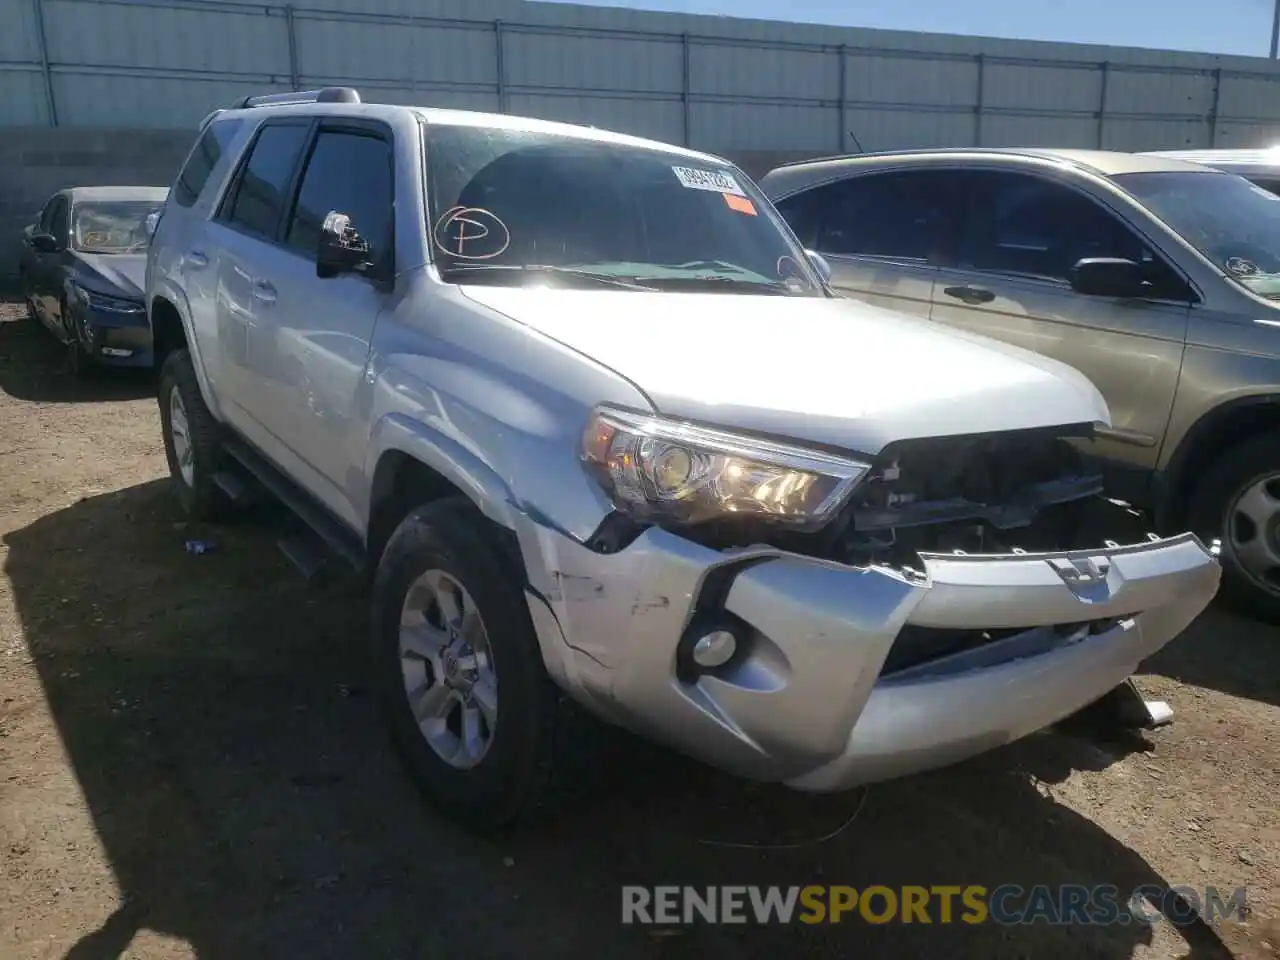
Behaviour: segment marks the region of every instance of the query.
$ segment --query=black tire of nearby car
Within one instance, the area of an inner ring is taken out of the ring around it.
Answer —
[[[219,427],[203,400],[189,352],[184,348],[170,353],[164,361],[159,378],[158,401],[165,452],[173,483],[184,512],[194,520],[215,520],[225,512],[227,505],[226,496],[214,481],[221,457]],[[193,484],[188,484],[183,478],[175,452],[171,430],[170,399],[173,390],[179,391],[188,421],[188,429],[193,450]]]
[[[1228,546],[1226,538],[1227,511],[1242,491],[1261,478],[1280,472],[1280,435],[1265,434],[1244,442],[1230,449],[1213,462],[1193,490],[1189,510],[1190,528],[1206,542],[1219,537],[1223,542],[1222,561],[1223,573],[1220,596],[1238,611],[1270,623],[1280,624],[1280,594],[1265,590],[1239,565]]]
[[[467,500],[454,498],[431,502],[410,512],[392,535],[375,573],[372,596],[372,668],[385,723],[413,781],[428,801],[460,825],[479,834],[494,836],[542,820],[558,808],[565,779],[564,761],[573,748],[574,732],[586,720],[548,676],[519,581],[505,564],[497,530]],[[419,730],[405,692],[400,661],[399,632],[404,601],[412,583],[428,569],[439,569],[458,580],[472,596],[486,629],[499,690],[499,718],[489,750],[476,766],[466,771],[450,767],[431,749]]]

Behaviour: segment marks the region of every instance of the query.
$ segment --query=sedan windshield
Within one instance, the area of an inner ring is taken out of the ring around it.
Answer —
[[[1113,179],[1233,279],[1259,295],[1280,298],[1280,197],[1237,175],[1207,171],[1202,172],[1163,172],[1119,175]]]
[[[112,254],[141,252],[147,248],[148,238],[145,223],[148,214],[162,210],[163,201],[130,200],[126,201],[83,201],[76,204],[73,211],[72,244],[80,252]]]
[[[653,149],[558,135],[458,125],[431,125],[427,149],[432,238],[442,279],[459,283],[532,283],[587,288],[824,296],[822,284],[766,199],[735,169]]]

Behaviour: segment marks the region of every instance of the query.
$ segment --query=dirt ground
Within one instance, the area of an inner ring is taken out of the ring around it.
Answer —
[[[1280,948],[1280,632],[1212,610],[1148,666],[1139,683],[1178,712],[1173,727],[1124,740],[1043,734],[954,768],[835,797],[810,797],[724,778],[657,750],[624,743],[577,807],[544,832],[499,845],[462,835],[422,805],[392,757],[365,689],[365,595],[356,581],[310,586],[282,560],[267,522],[200,530],[183,524],[168,494],[151,383],[144,378],[111,376],[79,386],[68,377],[54,343],[12,303],[0,306],[0,817],[0,958],[501,957],[723,958],[892,956],[1047,957],[1275,957]],[[918,924],[645,928],[620,924],[622,884],[812,884],[1088,884],[1247,887],[1248,920],[1076,927]],[[196,557],[183,548],[195,536],[213,541],[217,551]]]

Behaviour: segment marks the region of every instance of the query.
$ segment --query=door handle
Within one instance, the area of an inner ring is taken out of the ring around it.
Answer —
[[[186,264],[197,270],[206,267],[209,261],[206,255],[200,251],[192,250],[187,253],[185,257]]]
[[[967,286],[955,286],[944,288],[944,293],[949,296],[960,300],[965,303],[972,305],[988,303],[995,299],[995,294],[989,290],[977,287]]]
[[[265,281],[255,281],[252,286],[252,294],[255,299],[265,303],[274,303],[276,300],[276,290],[273,285]]]

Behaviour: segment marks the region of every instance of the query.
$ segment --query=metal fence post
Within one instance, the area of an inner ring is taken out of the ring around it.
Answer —
[[[1100,63],[1100,91],[1099,106],[1097,116],[1097,146],[1099,150],[1104,148],[1105,121],[1110,71],[1109,61]]]
[[[502,20],[496,18],[493,23],[495,46],[495,71],[496,91],[498,102],[498,112],[506,114],[507,110],[507,102],[504,28]]]
[[[1217,137],[1218,117],[1219,113],[1222,75],[1222,68],[1217,68],[1212,72],[1213,82],[1213,88],[1211,109],[1208,118],[1209,148],[1216,147]]]
[[[977,70],[976,91],[976,99],[974,111],[974,146],[982,146],[985,76],[985,54],[977,54],[976,59]]]
[[[42,0],[32,0],[41,68],[44,82],[46,104],[49,126],[54,127],[58,126],[57,110],[51,71],[43,10]]]
[[[846,152],[846,141],[847,137],[846,114],[847,50],[847,45],[841,44],[838,49],[839,64],[838,75],[839,87],[837,101],[838,116],[837,121],[837,130],[836,153],[842,154]]]
[[[293,5],[285,5],[285,13],[290,72],[293,90],[301,90],[301,85],[295,23],[295,11]]]
[[[683,145],[690,146],[691,142],[691,117],[690,94],[691,77],[690,44],[688,33],[681,33],[682,71],[681,101],[682,105],[682,129]]]

